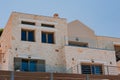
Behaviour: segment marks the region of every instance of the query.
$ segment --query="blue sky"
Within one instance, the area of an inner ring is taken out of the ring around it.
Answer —
[[[27,13],[40,15],[51,16],[55,13],[58,13],[60,17],[65,18],[67,18],[68,22],[70,22],[77,19],[78,20],[82,22],[89,27],[95,31],[96,35],[102,36],[119,37],[120,39],[120,0],[0,0],[0,27],[4,27],[5,26],[10,15],[12,11]]]

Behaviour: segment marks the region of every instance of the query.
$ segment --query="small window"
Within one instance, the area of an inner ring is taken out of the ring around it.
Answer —
[[[99,74],[97,75],[102,74],[103,74],[102,67],[102,65],[89,64],[82,64],[81,67],[82,74]]]
[[[42,32],[42,39],[41,37],[42,41],[41,39],[42,43],[49,43],[53,44],[54,42],[54,33],[48,32]]]
[[[41,24],[42,27],[45,27],[54,28],[54,25],[50,24]]]
[[[71,46],[75,46],[84,47],[88,47],[88,43],[83,42],[79,42],[69,41],[69,45]]]
[[[34,30],[26,30],[22,29],[21,32],[21,40],[24,41],[29,41],[34,42],[35,40],[35,35]]]
[[[31,25],[35,25],[35,22],[31,22],[25,21],[21,21],[21,24]]]

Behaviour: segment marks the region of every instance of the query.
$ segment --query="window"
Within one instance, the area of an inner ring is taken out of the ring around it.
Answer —
[[[34,30],[26,30],[22,29],[21,32],[21,40],[24,41],[29,41],[34,42],[35,40],[34,34]]]
[[[115,52],[116,56],[116,61],[119,61],[120,59],[120,45],[114,45]]]
[[[42,32],[42,39],[41,37],[42,41],[41,39],[42,43],[52,43],[50,44],[54,43],[54,33],[50,32]]]
[[[69,41],[69,45],[71,46],[75,46],[84,47],[88,47],[88,43],[82,42]]]
[[[18,58],[14,58],[14,70],[18,70],[28,72],[34,72],[38,71],[41,72],[45,72],[45,60],[35,59],[28,59]]]
[[[82,74],[103,74],[102,69],[102,65],[98,65],[88,64],[82,64],[81,67]]]
[[[41,24],[42,27],[45,27],[54,28],[54,25],[50,24]]]
[[[21,21],[21,24],[31,25],[35,25],[35,22],[31,22],[25,21]]]

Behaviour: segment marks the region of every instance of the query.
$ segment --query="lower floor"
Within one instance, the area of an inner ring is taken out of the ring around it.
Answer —
[[[115,75],[119,74],[119,70],[116,63],[115,53],[114,51],[102,50],[86,48],[78,47],[69,46],[65,46],[64,51],[62,52],[56,51],[58,52],[54,52],[54,50],[49,48],[47,49],[51,49],[49,51],[45,50],[42,51],[38,53],[34,51],[33,52],[33,53],[29,51],[27,52],[22,52],[21,50],[17,52],[18,51],[14,52],[12,50],[5,54],[2,65],[1,70],[7,70],[27,72],[49,72],[66,73],[88,74],[109,75]]]
[[[48,69],[49,67],[49,69],[53,69],[52,73],[53,72],[56,72],[56,69],[60,69],[62,70],[63,68],[67,70],[64,70],[64,73],[70,73],[85,74],[95,74],[99,75],[110,74],[116,72],[117,74],[118,67],[113,66],[109,66],[103,65],[105,64],[90,62],[92,63],[81,63],[72,67],[68,69],[66,67],[60,66],[51,66],[47,64],[46,65],[46,60],[39,59],[35,59],[25,58],[15,57],[14,60],[14,71],[18,71],[29,72],[49,72]]]

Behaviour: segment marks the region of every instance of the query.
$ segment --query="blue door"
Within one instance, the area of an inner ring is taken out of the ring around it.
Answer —
[[[29,69],[30,72],[34,72],[37,71],[37,67],[36,64],[37,66],[37,61],[33,60],[30,60]]]
[[[28,64],[28,60],[23,59],[22,62],[22,71],[29,71]]]
[[[33,72],[37,71],[37,61],[36,60],[32,60],[22,59],[22,69],[20,70],[25,71]]]

